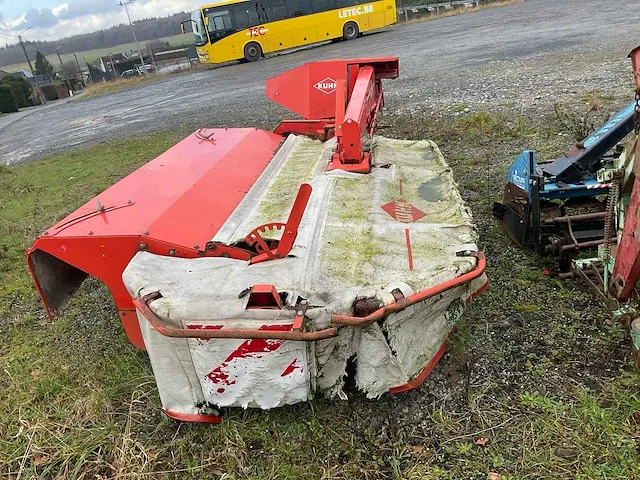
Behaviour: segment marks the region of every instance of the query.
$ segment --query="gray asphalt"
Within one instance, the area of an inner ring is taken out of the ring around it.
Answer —
[[[594,88],[630,82],[630,69],[626,71],[624,54],[640,42],[640,11],[638,0],[528,0],[523,3],[440,19],[399,25],[352,41],[329,44],[269,58],[250,64],[240,64],[194,73],[175,75],[138,87],[75,101],[57,107],[37,111],[0,129],[0,163],[8,164],[26,161],[81,145],[168,129],[247,125],[271,128],[290,114],[265,98],[265,79],[308,61],[344,57],[399,55],[401,70],[400,78],[386,83],[387,104],[390,109],[422,108],[437,104],[510,100],[526,102],[592,84]],[[613,62],[607,60],[612,56],[620,60]]]

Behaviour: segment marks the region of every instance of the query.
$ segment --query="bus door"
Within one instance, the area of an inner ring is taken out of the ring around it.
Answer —
[[[211,43],[214,44],[235,31],[230,10],[227,8],[219,8],[215,9],[211,9],[205,10],[205,24],[208,29]],[[222,59],[214,58],[213,61],[225,61]],[[238,52],[234,51],[233,50],[232,54],[236,56]]]
[[[378,2],[364,3],[362,5],[367,7],[370,11],[369,16],[369,28],[374,29],[383,27],[386,23],[385,22],[385,9],[393,2],[386,1]]]

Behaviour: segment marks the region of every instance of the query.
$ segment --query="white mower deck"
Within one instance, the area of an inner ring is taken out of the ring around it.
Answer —
[[[404,141],[375,137],[371,148],[372,172],[366,175],[336,170],[324,171],[336,141],[323,142],[291,135],[212,240],[229,245],[241,241],[257,225],[286,220],[302,181],[313,187],[291,252],[284,258],[252,264],[247,261],[218,257],[188,259],[138,252],[123,273],[123,281],[133,298],[159,291],[158,298],[148,304],[155,315],[168,325],[179,329],[220,330],[240,328],[281,331],[290,330],[302,298],[308,301],[304,330],[313,331],[339,324],[335,337],[309,342],[278,339],[173,338],[159,333],[141,312],[137,312],[145,344],[150,357],[164,409],[175,417],[202,414],[205,408],[231,406],[269,408],[305,401],[317,393],[342,396],[348,360],[355,360],[355,384],[371,398],[386,392],[403,389],[434,364],[466,301],[488,283],[484,274],[385,316],[365,327],[342,325],[335,316],[352,316],[357,300],[370,299],[374,305],[388,305],[471,272],[477,265],[476,235],[471,216],[458,191],[449,168],[436,145],[429,141]],[[274,286],[285,308],[251,308],[249,288],[258,284]],[[277,240],[281,232],[275,231],[262,235]]]

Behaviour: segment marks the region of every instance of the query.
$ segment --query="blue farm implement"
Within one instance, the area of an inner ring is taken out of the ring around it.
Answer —
[[[581,278],[608,307],[630,332],[637,363],[640,365],[640,312],[638,305],[637,283],[640,275],[640,174],[638,133],[640,129],[640,47],[636,47],[630,54],[636,84],[635,99],[581,142],[570,149],[564,156],[548,162],[538,162],[534,150],[524,150],[509,168],[502,203],[494,203],[493,214],[500,222],[505,232],[518,244],[531,248],[539,254],[549,254],[559,260],[559,278]],[[586,259],[590,251],[596,255]]]

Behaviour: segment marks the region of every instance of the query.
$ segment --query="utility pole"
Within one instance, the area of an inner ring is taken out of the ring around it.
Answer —
[[[109,55],[111,66],[113,78],[113,80],[116,80],[116,71],[114,66],[112,54],[110,52]]]
[[[143,56],[139,46],[135,32],[134,26],[131,20],[128,10],[127,6],[134,3],[134,0],[129,0],[124,2],[120,0],[119,5],[124,7],[131,27],[134,39],[135,44],[138,51],[141,63],[143,73],[146,73],[145,68],[144,70],[145,65]]]
[[[92,74],[90,65],[89,65],[84,56],[83,57],[83,61],[86,66],[87,64],[89,78],[91,82],[91,83],[95,83],[95,81]],[[73,55],[76,57],[76,63],[77,61],[77,56]],[[84,76],[83,79],[83,83],[85,83],[84,80]],[[86,87],[86,84],[85,85]]]
[[[60,51],[59,50],[64,47],[64,44],[59,46],[55,49],[58,57],[61,69],[60,71],[61,75],[65,75],[65,83],[67,87],[67,88],[71,93],[72,89],[71,86],[65,72],[64,71],[64,67],[63,63],[61,59]]]
[[[76,62],[78,75],[80,77],[79,79],[81,83],[81,86],[83,86],[85,82],[84,83],[84,78],[82,74],[82,70],[79,63],[76,53],[73,54]]]
[[[152,63],[157,73],[157,65],[155,59],[154,53],[152,47],[151,42],[148,42],[148,47],[151,57]]]
[[[59,49],[63,47],[65,45],[60,45],[55,49],[58,57],[61,69],[61,71],[62,73],[64,69],[63,66],[63,62],[62,62],[60,54]]]
[[[46,104],[47,103],[43,93],[41,89],[29,57],[21,35],[31,27],[28,28],[19,33],[17,36],[18,39],[26,59],[30,70],[35,82],[37,93],[41,100],[42,104]]]

